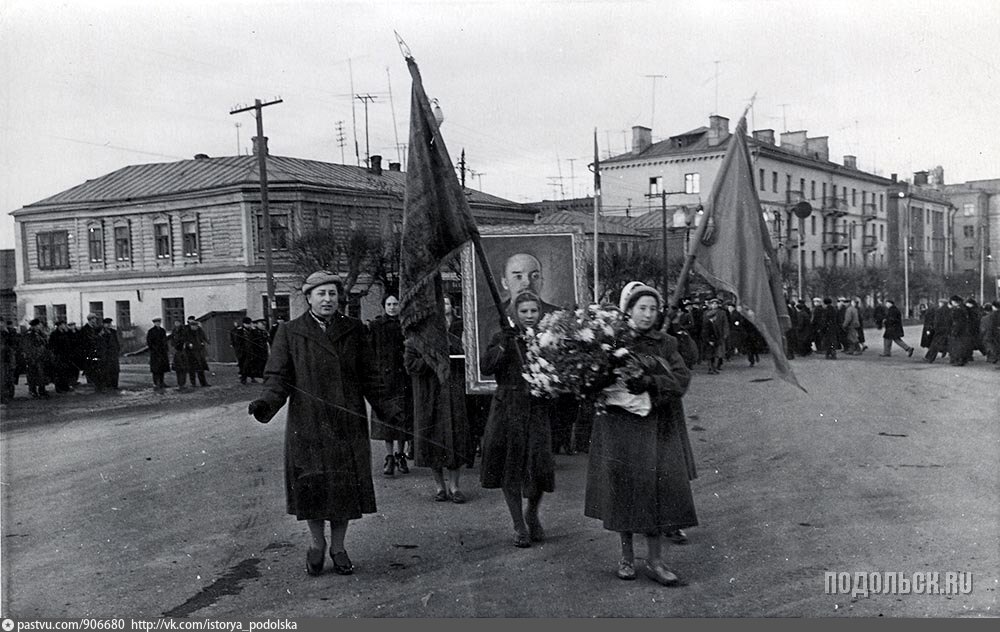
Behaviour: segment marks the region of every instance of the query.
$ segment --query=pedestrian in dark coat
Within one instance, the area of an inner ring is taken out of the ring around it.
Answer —
[[[146,342],[149,352],[149,363],[155,389],[161,390],[165,388],[164,375],[170,371],[169,351],[167,337],[167,333],[161,324],[162,318],[154,318],[152,327],[146,332]]]
[[[635,579],[633,533],[644,533],[647,542],[646,571],[656,581],[667,586],[681,583],[675,572],[668,569],[664,557],[664,540],[684,535],[682,530],[698,524],[690,483],[696,473],[681,400],[689,385],[691,376],[678,351],[675,339],[650,327],[663,302],[657,290],[642,284],[630,284],[623,290],[620,304],[636,332],[635,341],[629,346],[644,368],[643,376],[625,385],[631,394],[648,395],[652,409],[646,417],[634,414],[616,406],[609,406],[594,418],[585,499],[584,515],[602,520],[605,529],[619,532],[622,549],[617,575],[625,580]]]
[[[89,384],[93,385],[96,392],[102,392],[108,382],[101,357],[104,353],[99,348],[100,336],[103,331],[103,325],[100,318],[95,313],[89,313],[87,317],[87,324],[80,329],[77,340],[81,350],[82,364],[81,368]]]
[[[805,302],[800,300],[796,305],[797,318],[796,323],[796,336],[798,345],[797,352],[800,356],[807,356],[812,354],[812,342],[814,337],[811,311]]]
[[[249,405],[248,412],[261,422],[269,422],[287,401],[288,407],[285,437],[285,479],[287,512],[308,524],[313,543],[306,555],[307,573],[318,576],[322,571],[326,549],[325,524],[328,520],[331,530],[330,556],[337,574],[351,574],[354,567],[345,549],[344,540],[349,522],[376,511],[365,399],[386,419],[392,419],[403,410],[398,392],[387,398],[363,323],[338,311],[343,286],[338,276],[322,270],[307,277],[302,290],[311,308],[301,316],[279,326],[265,373],[265,382],[260,397]]]
[[[187,325],[179,329],[174,335],[174,344],[175,350],[174,363],[179,389],[185,388],[185,380],[189,379],[192,387],[196,385],[196,380],[203,387],[211,386],[207,383],[205,372],[208,370],[207,355],[208,338],[194,316],[189,316]]]
[[[238,369],[238,377],[241,384],[245,384],[247,380],[247,349],[249,342],[249,333],[252,327],[252,319],[248,317],[244,317],[241,322],[234,325],[229,334],[230,343],[237,361]]]
[[[993,331],[995,328],[995,322],[998,314],[991,303],[984,303],[982,309],[979,328],[979,347],[984,356],[986,356],[988,362],[995,362],[997,351],[993,339]]]
[[[475,446],[466,410],[464,353],[461,339],[449,332],[450,371],[448,384],[443,385],[432,368],[414,347],[406,345],[404,353],[405,368],[412,380],[413,432],[415,465],[431,468],[436,484],[435,500],[441,502],[449,500],[457,504],[465,503],[465,497],[460,488],[460,468],[474,464]],[[444,478],[447,469],[447,484]]]
[[[107,387],[115,390],[119,390],[120,360],[120,343],[118,330],[112,326],[113,320],[106,317],[103,321],[103,329],[98,336],[98,348]]]
[[[266,319],[261,318],[254,321],[251,327],[247,328],[245,332],[245,371],[245,377],[256,383],[257,378],[264,379],[264,373],[269,356],[270,344],[270,337],[268,332]]]
[[[370,337],[370,345],[375,355],[376,363],[386,388],[390,392],[398,393],[408,403],[405,417],[392,423],[383,422],[373,411],[371,422],[371,439],[384,441],[386,450],[383,465],[383,474],[388,477],[392,477],[397,469],[403,474],[409,473],[405,451],[405,443],[412,440],[413,426],[412,402],[413,402],[411,380],[406,371],[404,360],[404,337],[399,319],[400,304],[398,299],[394,294],[388,293],[382,299],[384,314],[377,318],[369,325]],[[401,421],[402,425],[395,425]]]
[[[702,339],[705,349],[703,356],[709,360],[709,374],[718,374],[726,354],[726,342],[729,337],[729,320],[728,313],[721,309],[721,298],[711,298],[708,303],[709,307],[702,315]]]
[[[933,340],[934,330],[934,325],[937,309],[933,304],[923,311],[922,318],[922,326],[920,342],[920,347],[929,349]]]
[[[34,319],[29,322],[29,330],[21,336],[20,348],[25,358],[27,369],[27,381],[29,388],[29,392],[32,398],[49,398],[45,388],[50,380],[49,373],[51,362],[51,354],[48,346],[46,334],[39,319]]]
[[[905,350],[908,356],[912,356],[914,349],[902,340],[904,333],[902,319],[902,315],[892,299],[887,299],[885,303],[884,333],[883,331],[884,348],[881,357],[887,357],[891,356],[891,349],[893,342]]]
[[[965,347],[969,342],[970,331],[968,313],[964,307],[962,299],[958,295],[950,297],[951,325],[949,331],[948,343],[949,365],[963,366],[968,362],[965,358]]]
[[[951,325],[952,311],[946,298],[939,298],[938,305],[933,311],[933,321],[929,324],[931,335],[930,343],[924,358],[926,362],[933,363],[939,354],[947,354],[949,337]]]
[[[814,309],[814,325],[820,338],[819,348],[824,351],[826,359],[836,359],[836,356],[841,320],[831,297],[824,297],[822,306],[818,310]]]
[[[550,420],[553,414],[552,401],[532,396],[522,375],[522,361],[526,353],[524,331],[540,321],[541,301],[535,294],[525,290],[512,300],[510,309],[517,325],[494,334],[480,359],[480,370],[485,375],[495,375],[497,384],[483,440],[480,478],[483,488],[502,488],[515,531],[514,545],[521,548],[529,547],[532,541],[542,541],[545,536],[537,513],[543,493],[554,491],[554,462],[552,454]],[[528,500],[526,511],[522,506],[522,495]]]
[[[979,330],[981,323],[981,313],[977,301],[970,297],[966,299],[964,306],[968,316],[968,322],[969,332],[963,348],[965,354],[964,358],[967,363],[973,361],[974,352],[979,346]]]
[[[51,354],[51,378],[57,393],[64,393],[72,390],[70,383],[71,376],[74,371],[73,357],[75,353],[75,335],[69,329],[66,321],[59,321],[56,325],[56,329],[49,334],[48,343]]]
[[[11,321],[7,321],[0,328],[0,379],[2,383],[0,387],[0,402],[5,404],[14,399],[15,391],[17,362],[19,338],[19,334]]]

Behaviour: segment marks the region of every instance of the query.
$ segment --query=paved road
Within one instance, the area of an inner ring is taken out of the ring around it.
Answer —
[[[220,367],[213,389],[156,398],[142,389],[107,398],[75,394],[46,409],[40,402],[17,402],[3,411],[3,585],[5,614],[19,616],[263,617],[268,616],[737,616],[996,616],[1000,559],[1000,372],[980,361],[964,368],[924,364],[901,355],[878,359],[871,349],[862,357],[796,360],[793,364],[808,395],[774,379],[769,364],[752,369],[737,361],[713,377],[700,368],[685,402],[700,475],[693,485],[701,526],[690,530],[691,543],[669,550],[678,571],[690,581],[687,587],[666,589],[643,579],[627,583],[614,578],[618,539],[581,514],[586,455],[557,456],[557,492],[545,498],[542,515],[551,539],[530,549],[514,549],[501,494],[477,487],[478,469],[464,471],[467,505],[433,502],[430,472],[422,469],[387,480],[375,471],[379,512],[353,524],[347,544],[359,571],[351,577],[307,577],[302,568],[307,535],[303,525],[284,513],[282,454],[283,413],[266,427],[245,416],[245,403],[255,389],[232,384],[231,369]],[[973,591],[966,595],[880,595],[867,598],[824,594],[825,571],[967,571],[973,573]]]

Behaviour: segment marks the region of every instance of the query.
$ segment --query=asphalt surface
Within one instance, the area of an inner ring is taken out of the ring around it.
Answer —
[[[669,547],[671,563],[689,585],[666,589],[642,577],[632,583],[617,580],[618,538],[582,513],[587,455],[556,455],[556,492],[545,497],[541,513],[549,539],[529,549],[515,549],[502,495],[478,486],[478,468],[463,470],[464,505],[434,502],[429,469],[384,479],[380,471],[382,447],[372,443],[378,512],[352,524],[346,544],[358,571],[352,576],[307,577],[303,567],[308,538],[305,526],[283,512],[283,412],[269,425],[256,424],[244,411],[258,387],[237,385],[233,366],[215,365],[212,388],[153,394],[143,366],[125,367],[120,395],[94,395],[86,389],[45,402],[19,398],[1,411],[3,615],[19,617],[474,617],[740,617],[783,616],[996,617],[1000,548],[1000,371],[978,359],[969,366],[928,365],[898,352],[881,359],[873,347],[860,357],[795,359],[793,365],[808,395],[774,378],[769,359],[752,369],[741,358],[711,377],[701,365],[684,402],[700,477],[692,483],[701,525],[689,530],[689,544]],[[955,595],[875,595],[825,594],[825,572],[972,572],[972,592]],[[646,553],[637,537],[637,557]]]

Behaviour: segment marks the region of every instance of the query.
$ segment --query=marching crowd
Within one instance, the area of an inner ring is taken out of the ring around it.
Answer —
[[[789,359],[822,353],[826,359],[836,359],[838,352],[858,356],[868,349],[865,336],[866,325],[881,332],[882,344],[880,357],[890,357],[894,345],[912,358],[916,348],[904,341],[903,316],[892,299],[878,300],[870,308],[858,297],[812,298],[812,307],[802,300],[787,305],[791,324],[784,341],[786,355]],[[666,331],[679,339],[682,354],[690,367],[704,361],[708,364],[708,374],[717,374],[725,361],[744,354],[752,367],[759,361],[759,355],[767,350],[766,344],[754,325],[732,304],[714,296],[704,303],[698,298],[684,300],[677,310],[668,310]],[[997,364],[1000,359],[1000,300],[979,306],[975,299],[953,296],[925,309],[921,316],[923,324],[920,347],[927,349],[922,361],[932,363],[939,357],[947,357],[952,365],[963,366],[972,361],[977,350],[987,362]]]

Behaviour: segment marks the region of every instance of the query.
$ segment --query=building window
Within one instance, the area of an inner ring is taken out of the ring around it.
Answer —
[[[885,238],[884,233],[884,228],[886,227],[882,223],[879,227],[879,241],[884,241]]]
[[[685,193],[690,194],[696,194],[700,193],[700,173],[690,173],[685,175]]]
[[[816,198],[816,183],[813,179],[813,181],[811,181],[810,194],[810,199],[815,200]]]
[[[132,325],[131,318],[130,302],[126,300],[127,301],[116,301],[116,321],[119,330],[124,330],[131,329]]]
[[[64,269],[70,267],[69,260],[68,231],[51,231],[37,234],[36,240],[38,263],[38,269]]]
[[[178,328],[185,323],[185,319],[184,298],[164,298],[161,302],[163,323],[164,327],[171,330]]]
[[[320,209],[318,212],[318,218],[317,220],[318,228],[325,231],[330,230],[332,225],[332,218],[331,211],[326,209]]]
[[[791,191],[792,189],[792,177],[790,174],[786,174],[786,192]]]
[[[968,225],[963,227],[963,236],[966,238],[975,238],[975,227]]]
[[[662,176],[655,177],[649,177],[649,195],[659,195],[662,188]]]
[[[827,183],[822,183],[822,201],[825,201],[827,197]]]
[[[170,225],[167,223],[158,223],[154,225],[154,236],[156,255],[157,259],[169,259],[171,254],[170,239]]]
[[[778,173],[776,172],[772,172],[772,192],[778,193]]]
[[[879,194],[879,210],[880,212],[884,210],[883,204],[884,200],[884,196],[883,194]]]
[[[199,244],[197,226],[197,222],[193,220],[191,221],[184,221],[181,226],[182,230],[182,241],[183,253],[185,257],[197,257],[199,253]]]
[[[115,256],[117,261],[131,261],[131,249],[130,232],[128,226],[116,226],[114,230]]]
[[[98,225],[88,227],[88,244],[89,258],[90,262],[95,263],[104,261],[104,250],[103,227]]]
[[[975,252],[974,254],[975,248],[972,246],[967,246],[963,248],[964,258],[967,260],[971,260],[975,259]]]
[[[52,304],[53,312],[53,318],[55,323],[63,322],[67,321],[67,306],[64,304]]]
[[[275,294],[275,307],[272,321],[279,318],[285,321],[290,320],[290,302],[289,295],[283,294]],[[266,317],[269,312],[267,300],[267,294],[261,295],[263,313]]]
[[[289,243],[289,236],[290,219],[288,213],[270,213],[271,227],[271,242],[272,250],[287,250]],[[264,245],[263,222],[263,215],[257,215],[257,250],[263,253]]]
[[[33,309],[33,318],[39,320],[43,325],[47,327],[48,325],[47,307],[44,305],[36,305]]]
[[[816,235],[816,218],[814,214],[810,219],[811,219],[811,235],[814,236]]]
[[[970,203],[963,204],[963,216],[970,217],[975,215],[975,209],[974,204]]]
[[[765,171],[762,167],[759,171],[759,187],[761,191],[767,190],[766,189]]]
[[[800,178],[799,185],[799,189],[798,191],[800,195],[804,196],[806,188],[805,187],[805,180],[804,178]]]
[[[816,251],[812,249],[811,254],[811,268],[816,268]]]
[[[97,301],[93,301],[89,303],[89,313],[94,314],[99,320],[103,320],[104,316],[103,307],[103,302]]]

